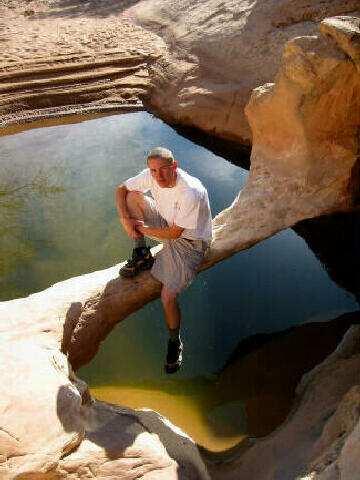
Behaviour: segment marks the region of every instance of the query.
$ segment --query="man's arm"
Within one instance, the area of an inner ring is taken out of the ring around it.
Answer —
[[[178,238],[185,229],[174,224],[172,227],[158,228],[145,227],[142,222],[131,218],[130,214],[127,208],[126,197],[129,191],[124,183],[118,187],[116,197],[116,203],[120,221],[129,237],[134,238],[144,235],[153,236],[157,238],[172,239]]]
[[[174,224],[172,227],[156,228],[148,227],[141,225],[137,225],[136,230],[140,232],[144,235],[150,236],[162,239],[175,239],[179,237],[183,231],[185,229]]]
[[[141,222],[131,218],[129,212],[127,208],[126,197],[129,191],[124,183],[118,187],[116,195],[116,204],[119,216],[120,221],[128,236],[132,238],[136,238],[142,235],[136,230],[137,225],[141,225]]]

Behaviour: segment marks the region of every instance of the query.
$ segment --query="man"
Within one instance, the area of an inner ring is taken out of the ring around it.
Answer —
[[[132,257],[118,272],[124,277],[133,277],[142,270],[151,268],[151,275],[162,283],[161,299],[169,332],[168,349],[165,364],[165,373],[174,373],[180,368],[182,360],[182,350],[183,346],[180,335],[180,326],[181,314],[177,299],[178,295],[188,287],[195,277],[205,252],[211,242],[212,234],[211,214],[207,191],[198,179],[179,169],[171,151],[163,147],[157,147],[150,151],[147,161],[148,167],[138,175],[129,179],[117,188],[117,205],[120,221],[127,234],[134,242]],[[145,241],[144,235],[162,242],[164,247],[154,259]],[[143,195],[149,190],[153,198]]]

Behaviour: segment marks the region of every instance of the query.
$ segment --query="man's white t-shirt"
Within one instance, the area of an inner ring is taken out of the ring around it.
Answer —
[[[150,191],[155,203],[157,210],[170,226],[176,225],[183,228],[182,237],[190,239],[199,239],[210,242],[212,237],[212,224],[211,213],[207,191],[198,178],[191,176],[181,168],[176,169],[177,174],[176,185],[171,188],[165,188],[159,187],[155,179],[153,179],[149,169],[146,169],[136,176],[129,179],[124,183],[129,191],[139,191],[143,193]]]

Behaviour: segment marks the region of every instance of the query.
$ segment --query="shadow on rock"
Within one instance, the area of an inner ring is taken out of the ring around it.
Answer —
[[[117,408],[105,403],[95,401],[90,397],[87,386],[84,382],[78,381],[86,387],[83,392],[79,391],[74,384],[64,385],[59,388],[57,395],[57,415],[67,433],[79,432],[81,424],[84,432],[84,438],[104,449],[106,453],[106,457],[111,460],[119,458],[129,446],[133,445],[138,435],[145,430],[137,420],[136,416],[129,413],[119,412],[113,411]],[[75,444],[75,449],[79,446]],[[83,394],[86,389],[86,395]]]
[[[71,365],[74,370],[90,362],[96,354],[101,343],[116,325],[144,305],[159,297],[161,289],[161,283],[154,279],[149,272],[142,272],[134,279],[127,279],[119,277],[110,279],[103,288],[92,297],[82,304],[76,302],[72,303],[66,314],[66,319],[62,343],[62,352],[66,354]]]
[[[61,469],[67,472],[83,471],[88,468],[96,472],[97,478],[140,478],[151,472],[155,472],[154,478],[161,480],[185,480],[191,478],[202,480],[209,480],[207,470],[200,456],[198,448],[193,441],[156,412],[136,411],[108,403],[96,401],[89,396],[83,403],[79,413],[80,393],[74,385],[60,386],[57,399],[57,412],[64,429],[68,433],[77,433],[77,421],[82,423],[84,434],[63,456],[60,465]],[[78,380],[74,379],[75,385]]]
[[[43,14],[42,16],[57,17],[68,17],[73,18],[85,16],[103,18],[111,15],[120,13],[139,2],[141,0],[124,0],[120,1],[116,0],[92,0],[85,2],[82,0],[60,0],[52,5],[52,10]]]
[[[82,304],[81,302],[73,302],[70,306],[66,314],[64,325],[63,333],[63,337],[61,345],[61,352],[67,352],[71,341],[71,337],[74,330],[78,321],[80,314],[81,314]]]

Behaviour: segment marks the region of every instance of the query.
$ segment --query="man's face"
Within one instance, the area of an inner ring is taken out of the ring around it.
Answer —
[[[176,185],[176,163],[170,164],[167,160],[160,157],[153,157],[148,160],[148,165],[151,175],[156,181],[160,188],[170,188]]]

